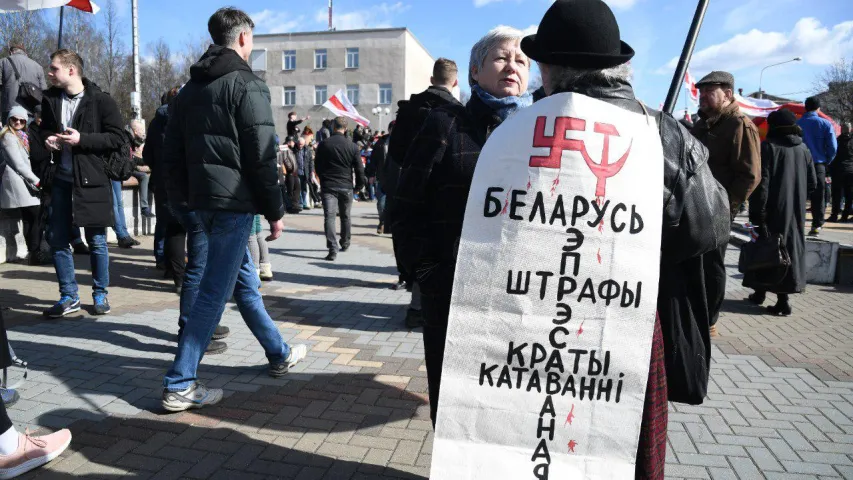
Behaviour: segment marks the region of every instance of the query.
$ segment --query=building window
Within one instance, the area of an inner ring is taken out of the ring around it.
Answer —
[[[283,52],[282,62],[283,66],[283,70],[296,70],[296,50],[288,50]]]
[[[353,105],[359,105],[359,85],[347,85],[346,89],[346,93],[347,97]]]
[[[283,87],[283,106],[294,106],[296,103],[296,91],[295,87]]]
[[[253,71],[266,71],[266,50],[264,49],[262,50],[252,50],[250,57],[250,64]]]
[[[327,49],[316,49],[314,57],[315,61],[314,68],[317,69],[327,69]]]
[[[379,84],[379,104],[383,105],[392,104],[392,84]]]
[[[359,48],[346,48],[346,68],[353,68],[351,69],[359,68]]]
[[[327,87],[326,85],[319,85],[315,87],[315,105],[322,105],[328,100]]]

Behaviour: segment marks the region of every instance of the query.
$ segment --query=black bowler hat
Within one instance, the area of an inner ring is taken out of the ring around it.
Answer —
[[[590,69],[602,69],[614,67],[628,62],[634,56],[634,50],[620,39],[620,31],[613,12],[602,0],[557,0],[547,11],[540,22],[537,32],[522,39],[521,48],[531,59],[547,64]]]

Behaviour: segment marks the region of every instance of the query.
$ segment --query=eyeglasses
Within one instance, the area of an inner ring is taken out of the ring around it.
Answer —
[[[23,119],[15,117],[11,117],[10,119],[10,123],[26,123],[26,119]]]

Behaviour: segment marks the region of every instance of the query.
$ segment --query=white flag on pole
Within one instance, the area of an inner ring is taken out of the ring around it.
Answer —
[[[0,13],[8,13],[22,11],[34,10],[67,6],[91,13],[97,13],[100,9],[94,1],[88,0],[0,0]]]
[[[323,106],[339,116],[343,116],[352,119],[361,125],[366,127],[370,124],[369,120],[359,114],[356,109],[347,97],[343,89],[339,90],[323,104]]]

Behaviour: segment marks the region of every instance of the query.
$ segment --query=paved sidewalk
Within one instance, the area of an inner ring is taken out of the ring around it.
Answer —
[[[286,217],[286,236],[270,244],[275,278],[262,289],[268,309],[288,341],[310,344],[309,359],[280,380],[267,377],[263,353],[231,304],[221,322],[232,329],[226,354],[205,357],[199,372],[208,385],[226,389],[227,398],[217,407],[170,415],[160,414],[159,403],[162,377],[174,356],[178,298],[154,268],[149,247],[126,250],[111,249],[113,285],[109,291],[114,314],[96,319],[85,313],[59,321],[43,321],[39,311],[56,300],[57,291],[52,267],[0,265],[0,304],[5,305],[11,340],[19,356],[30,362],[30,377],[21,389],[22,400],[8,411],[18,426],[49,430],[70,425],[75,439],[62,458],[26,478],[276,478],[317,479],[428,478],[432,444],[420,334],[402,327],[409,294],[388,289],[396,275],[389,236],[376,236],[374,204],[355,204],[353,246],[333,263],[323,261],[325,241],[319,210]],[[715,349],[710,398],[700,407],[676,406],[671,409],[667,477],[724,479],[853,478],[853,289],[809,286],[809,293],[792,297],[796,315],[785,320],[771,317],[743,302],[747,292],[732,278]],[[78,259],[84,305],[89,298],[87,259]],[[732,249],[729,263],[737,262]]]

